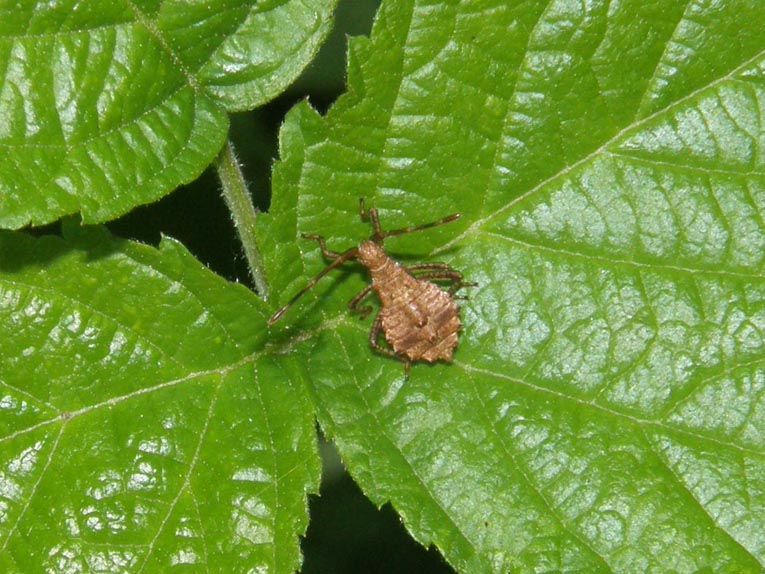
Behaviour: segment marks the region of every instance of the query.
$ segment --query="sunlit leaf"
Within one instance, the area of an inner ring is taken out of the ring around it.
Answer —
[[[168,572],[180,567],[184,572],[225,573],[269,570],[289,573],[299,567],[298,535],[306,530],[306,491],[317,489],[318,467],[312,412],[300,385],[268,354],[264,354],[263,312],[254,295],[240,286],[228,284],[202,267],[181,245],[166,239],[159,250],[111,239],[104,231],[70,228],[67,239],[32,239],[20,233],[0,233],[0,571],[7,573],[52,572]]]
[[[48,3],[0,0],[0,169],[0,227],[11,228],[50,222],[70,213],[81,212],[86,221],[105,221],[158,198],[198,176],[221,149],[228,127],[227,111],[249,109],[276,97],[308,63],[329,30],[335,0],[300,0],[232,2],[217,0],[202,2],[90,2]]]
[[[407,383],[400,363],[372,353],[366,342],[368,323],[348,315],[344,303],[365,284],[362,272],[335,272],[287,314],[273,336],[294,350],[282,360],[303,370],[323,425],[363,490],[379,504],[390,500],[413,535],[425,545],[435,544],[459,572],[761,572],[765,561],[765,343],[763,102],[765,98],[765,4],[751,0],[714,3],[640,2],[598,3],[473,1],[460,3],[392,2],[384,5],[370,40],[352,41],[348,92],[323,119],[304,105],[293,111],[282,131],[282,162],[276,170],[272,218],[263,232],[276,307],[324,265],[315,243],[298,238],[297,231],[324,234],[331,250],[344,250],[370,233],[356,212],[359,195],[379,208],[383,227],[394,228],[434,220],[455,210],[464,213],[460,222],[386,241],[387,249],[407,260],[446,260],[478,284],[461,303],[464,326],[454,364],[414,365]]]
[[[765,5],[753,0],[702,5],[669,2],[572,5],[564,2],[386,2],[371,37],[351,42],[348,93],[323,118],[301,104],[284,123],[271,215],[258,220],[272,298],[268,308],[242,287],[228,284],[204,269],[176,242],[166,239],[158,249],[115,240],[102,231],[70,226],[64,239],[0,235],[0,566],[1,572],[88,571],[292,572],[299,567],[298,536],[306,528],[305,493],[316,489],[315,414],[362,488],[378,505],[390,499],[415,539],[436,546],[459,572],[761,572],[765,557],[765,373],[762,366],[765,321],[762,121]],[[268,331],[264,319],[325,265],[315,242],[298,238],[298,232],[322,233],[332,250],[346,249],[370,233],[356,212],[360,195],[377,208],[386,229],[424,223],[458,210],[464,217],[448,225],[388,239],[385,246],[404,262],[446,260],[476,283],[461,301],[463,326],[454,364],[414,365],[407,382],[401,364],[368,349],[368,324],[348,314],[345,302],[367,283],[359,267],[334,271]],[[188,49],[215,114],[234,107],[242,77],[225,89],[226,49],[217,68],[199,41]],[[143,162],[115,147],[126,181],[141,173]],[[120,31],[103,13],[82,16],[97,31]],[[110,213],[120,212],[122,197],[107,190]],[[39,172],[29,168],[28,190],[40,191]],[[0,101],[13,100],[15,84],[5,82]],[[161,66],[146,61],[143,72],[161,77]],[[131,87],[145,98],[157,96],[139,82]],[[17,157],[36,166],[28,149]],[[181,81],[179,93],[198,94]],[[85,115],[71,125],[85,130]]]

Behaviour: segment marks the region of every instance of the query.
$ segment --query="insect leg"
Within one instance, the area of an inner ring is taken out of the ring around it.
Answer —
[[[267,321],[268,325],[272,325],[282,317],[287,310],[301,297],[308,291],[323,277],[330,271],[337,267],[346,261],[357,257],[358,253],[358,248],[351,248],[334,257],[332,262],[330,263],[289,300],[285,305],[270,317]]]
[[[452,267],[445,263],[424,263],[412,265],[405,267],[408,271],[431,270],[427,273],[416,274],[417,279],[428,280],[436,279],[439,280],[446,280],[451,282],[448,293],[453,296],[461,287],[475,286],[478,284],[471,282],[464,282],[462,273],[453,269]]]
[[[372,284],[370,284],[357,294],[349,301],[348,306],[351,311],[359,313],[361,319],[363,320],[372,310],[372,306],[368,305],[359,308],[358,305],[363,299],[369,295],[373,288]]]
[[[323,256],[326,258],[334,260],[341,255],[337,252],[331,251],[326,247],[325,238],[319,235],[302,233],[301,237],[305,239],[309,239],[317,241]]]
[[[397,354],[388,348],[384,347],[378,343],[378,340],[382,331],[382,315],[378,313],[370,330],[368,341],[371,348],[377,352],[398,360],[404,363],[405,375],[405,380],[409,379],[410,361],[407,357]]]
[[[433,262],[429,263],[421,263],[410,265],[406,265],[405,268],[409,271],[414,271],[430,269],[434,270],[455,271],[449,264],[441,262]]]

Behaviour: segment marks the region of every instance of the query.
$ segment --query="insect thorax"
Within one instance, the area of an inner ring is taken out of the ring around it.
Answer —
[[[358,258],[359,262],[370,270],[370,272],[374,273],[382,268],[390,259],[380,245],[370,240],[363,240],[359,246],[358,251]]]

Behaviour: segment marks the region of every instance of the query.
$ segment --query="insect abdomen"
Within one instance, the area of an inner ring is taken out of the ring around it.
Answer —
[[[461,326],[458,316],[458,308],[449,295],[433,283],[415,279],[404,270],[399,271],[407,277],[403,280],[410,289],[402,289],[407,295],[395,298],[382,308],[381,317],[384,336],[395,352],[404,355],[411,360],[424,360],[430,362],[441,360],[451,361],[453,351],[457,343],[457,334]],[[380,288],[379,294],[382,302],[384,289]]]

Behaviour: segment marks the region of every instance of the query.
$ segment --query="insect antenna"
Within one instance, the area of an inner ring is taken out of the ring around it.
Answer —
[[[358,255],[358,248],[354,247],[347,250],[339,255],[319,273],[314,277],[281,308],[268,319],[267,324],[271,325],[278,321],[297,300],[308,291],[324,276],[330,271],[350,259],[355,259]]]
[[[433,222],[389,231],[383,231],[380,224],[378,214],[376,208],[366,208],[364,198],[359,198],[359,213],[362,220],[371,222],[373,229],[373,233],[370,239],[376,243],[381,242],[386,237],[405,234],[442,225],[453,221],[461,217],[461,213],[454,213]]]
[[[380,240],[390,236],[406,234],[417,231],[427,229],[445,224],[456,220],[461,217],[461,213],[453,213],[436,221],[424,224],[393,230],[376,232],[375,234]]]

